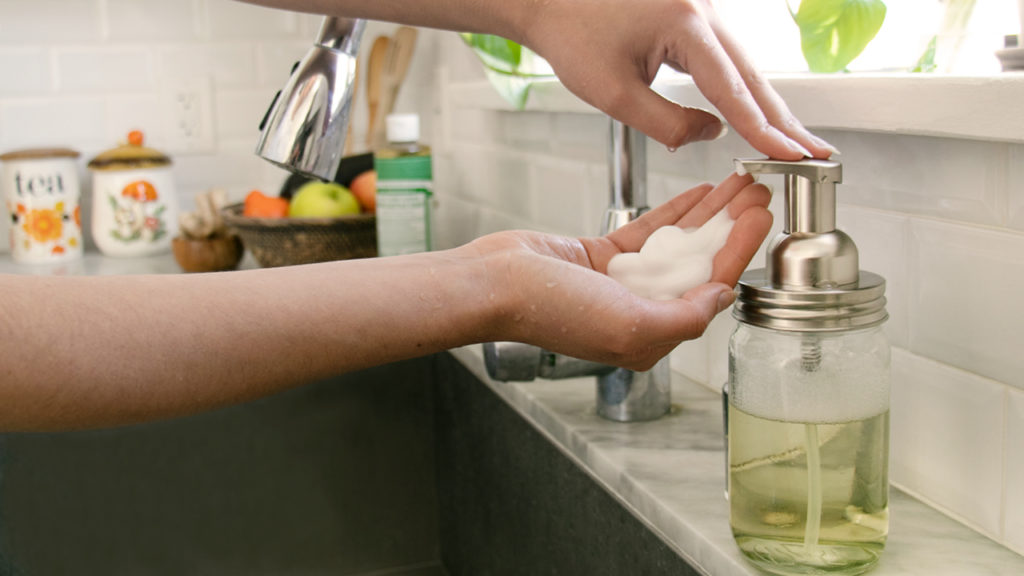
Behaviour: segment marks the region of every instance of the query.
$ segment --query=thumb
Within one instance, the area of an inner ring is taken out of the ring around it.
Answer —
[[[617,88],[607,91],[602,99],[592,103],[610,116],[642,132],[651,138],[670,148],[677,148],[689,143],[697,141],[713,140],[726,134],[728,130],[725,124],[714,114],[706,110],[682,106],[665,98],[654,91],[639,79],[632,78],[628,80],[616,82]]]
[[[683,296],[684,299],[688,300],[700,310],[708,313],[708,322],[710,323],[714,316],[726,310],[735,300],[735,292],[731,287],[725,284],[724,283],[707,283],[693,289]]]
[[[728,128],[715,114],[703,109],[682,106],[663,97],[642,84],[637,92],[636,104],[624,107],[618,111],[621,121],[639,130],[655,140],[670,148],[677,148],[693,142],[714,140],[723,136],[728,132]]]
[[[735,299],[735,294],[730,286],[720,283],[706,283],[689,291],[679,299],[658,302],[668,309],[659,315],[659,319],[665,323],[659,326],[665,330],[664,334],[671,334],[672,339],[678,341],[695,339],[701,336],[715,316],[729,307]]]

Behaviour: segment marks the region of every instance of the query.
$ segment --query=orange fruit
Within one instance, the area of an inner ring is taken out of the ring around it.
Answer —
[[[354,194],[365,212],[370,213],[375,212],[376,200],[377,174],[375,170],[368,170],[357,175],[351,182],[349,186],[350,191]]]
[[[268,218],[282,218],[288,216],[288,211],[289,203],[287,199],[279,197],[268,196],[257,190],[251,190],[244,200],[243,216],[247,217]]]

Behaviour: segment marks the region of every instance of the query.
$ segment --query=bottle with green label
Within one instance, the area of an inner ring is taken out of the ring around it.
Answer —
[[[428,146],[419,142],[419,116],[415,114],[391,114],[386,119],[387,146],[375,152],[374,165],[377,175],[376,217],[378,253],[381,257],[422,252],[431,250],[431,219],[432,167],[431,152]]]

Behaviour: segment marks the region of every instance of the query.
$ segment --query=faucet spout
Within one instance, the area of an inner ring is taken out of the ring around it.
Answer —
[[[296,64],[286,85],[275,97],[260,126],[261,133],[256,150],[257,155],[288,170],[326,181],[333,181],[342,158],[355,85],[357,55],[365,24],[365,20],[328,17],[323,21],[317,40],[301,61]]]
[[[611,198],[601,229],[601,234],[607,234],[627,224],[647,210],[646,177],[646,142],[645,135],[615,120],[610,120],[609,173]]]

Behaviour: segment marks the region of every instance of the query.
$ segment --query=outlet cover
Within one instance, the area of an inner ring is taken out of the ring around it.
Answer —
[[[180,154],[213,152],[215,145],[211,81],[207,78],[197,77],[177,80],[163,87],[160,98],[164,132],[166,139],[165,147],[168,152]]]

